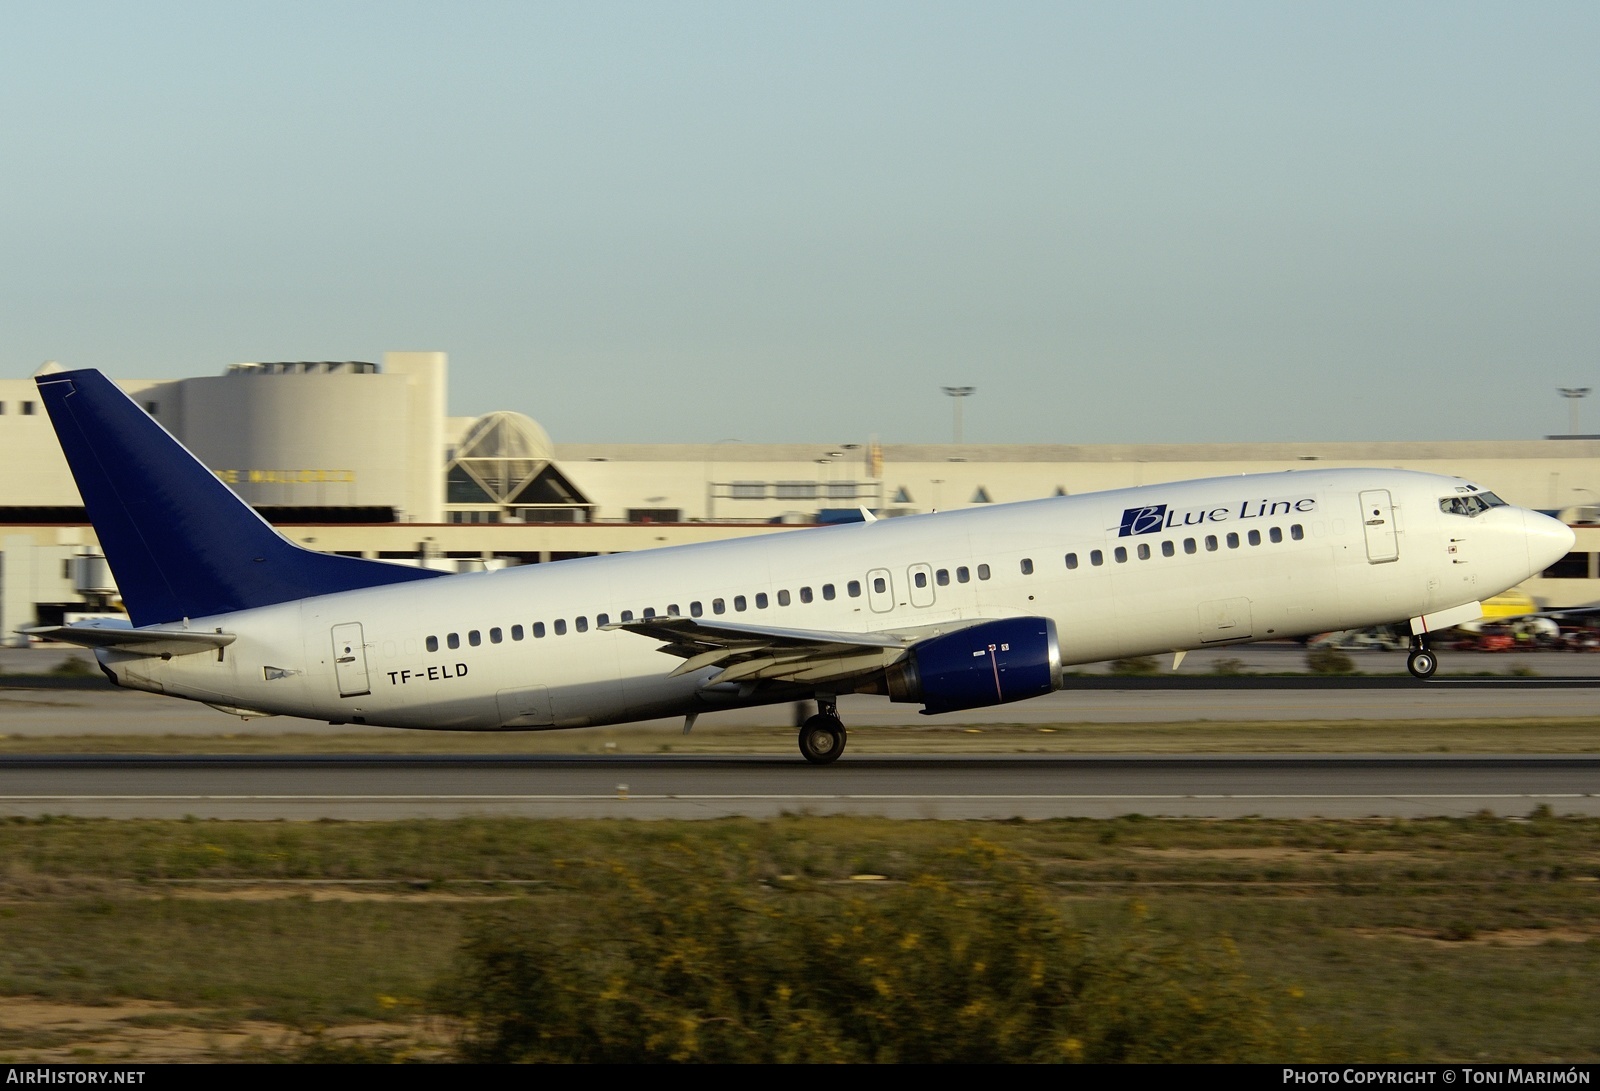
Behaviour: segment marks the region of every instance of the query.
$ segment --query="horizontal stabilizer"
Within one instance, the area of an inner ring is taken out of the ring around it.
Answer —
[[[31,627],[21,630],[24,634],[90,648],[107,648],[138,655],[161,656],[177,656],[210,651],[233,643],[237,636],[231,633],[137,629],[115,626],[77,625]]]

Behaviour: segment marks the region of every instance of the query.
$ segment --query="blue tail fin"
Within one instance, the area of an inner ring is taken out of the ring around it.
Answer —
[[[284,538],[99,371],[79,370],[38,377],[38,387],[133,624],[141,626],[223,613],[342,591],[429,578],[440,573],[304,550]]]

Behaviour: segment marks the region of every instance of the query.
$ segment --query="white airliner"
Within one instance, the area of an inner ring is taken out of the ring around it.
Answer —
[[[1480,602],[1543,570],[1573,547],[1570,528],[1457,478],[1379,468],[1301,471],[1191,481],[456,576],[304,550],[283,538],[98,371],[44,375],[37,382],[132,620],[130,625],[52,627],[35,631],[93,648],[104,672],[118,685],[195,700],[241,715],[285,714],[343,723],[460,730],[569,728],[684,715],[773,702],[814,698],[820,711],[799,729],[799,750],[813,763],[833,762],[846,746],[837,695],[873,692],[939,713],[1026,699],[1062,688],[1062,666],[1125,657],[1190,650],[1410,620],[1410,672],[1425,679],[1437,668],[1427,634],[1480,616]]]

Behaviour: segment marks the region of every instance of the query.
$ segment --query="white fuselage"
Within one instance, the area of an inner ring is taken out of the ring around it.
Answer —
[[[1054,620],[1064,664],[1294,636],[1422,617],[1486,598],[1521,582],[1570,549],[1571,530],[1537,513],[1502,504],[1469,516],[1442,510],[1440,501],[1466,491],[1462,480],[1404,471],[1328,470],[1210,479],[464,575],[330,595],[188,622],[189,629],[237,634],[223,651],[160,659],[104,650],[99,656],[124,685],[246,710],[397,727],[483,729],[613,723],[791,698],[792,690],[716,685],[717,667],[669,677],[681,660],[660,653],[660,641],[601,625],[654,612],[785,629],[853,633],[908,630],[967,620],[1043,616]]]

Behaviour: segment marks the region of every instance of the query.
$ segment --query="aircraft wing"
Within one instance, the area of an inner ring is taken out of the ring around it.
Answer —
[[[125,624],[112,623],[42,626],[23,629],[22,633],[90,648],[109,648],[134,654],[154,656],[179,656],[214,650],[235,642],[236,635],[229,633],[176,630],[133,629]]]
[[[934,626],[860,633],[780,628],[684,617],[657,617],[607,625],[665,642],[658,650],[685,660],[670,675],[677,676],[716,666],[722,669],[713,679],[716,683],[758,681],[821,682],[861,675],[885,668],[900,659],[914,645],[929,638],[980,623],[987,619],[970,619]]]

